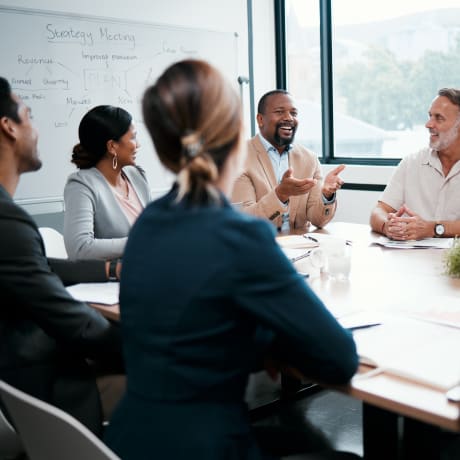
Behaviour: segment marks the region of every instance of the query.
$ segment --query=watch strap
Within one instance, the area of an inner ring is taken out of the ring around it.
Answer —
[[[109,281],[116,281],[118,280],[116,272],[117,262],[118,264],[118,259],[114,259],[110,261],[109,268]]]

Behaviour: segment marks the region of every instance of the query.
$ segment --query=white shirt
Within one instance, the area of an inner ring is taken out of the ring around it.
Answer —
[[[423,219],[436,221],[445,220],[449,221],[460,220],[460,161],[454,164],[445,178],[437,152],[427,147],[402,159],[379,200],[397,210],[404,204]]]

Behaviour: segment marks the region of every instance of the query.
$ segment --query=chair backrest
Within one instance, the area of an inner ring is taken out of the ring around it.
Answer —
[[[68,255],[65,247],[63,235],[56,230],[52,228],[48,227],[40,227],[39,230],[44,242],[46,255],[47,257],[67,259]]]
[[[121,460],[107,446],[83,425],[73,417],[61,410],[53,406],[14,388],[0,380],[0,396],[11,417],[23,444],[29,460],[80,460],[84,459],[93,460]]]
[[[24,452],[20,439],[18,435],[14,429],[8,421],[2,411],[0,409],[0,459],[3,460],[16,458],[19,454]]]

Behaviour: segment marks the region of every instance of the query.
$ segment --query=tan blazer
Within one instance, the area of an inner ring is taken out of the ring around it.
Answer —
[[[275,175],[271,161],[259,137],[255,136],[248,141],[248,152],[244,172],[235,183],[232,195],[232,202],[240,204],[242,210],[251,214],[271,220],[280,229],[285,208],[278,198],[274,190],[277,185]],[[319,181],[307,194],[289,197],[289,219],[291,228],[303,228],[307,229],[310,223],[318,227],[322,227],[328,223],[334,215],[336,210],[336,200],[331,204],[324,205],[322,197],[322,182],[321,167],[316,155],[300,145],[294,145],[289,154],[289,162],[295,178],[314,178]]]

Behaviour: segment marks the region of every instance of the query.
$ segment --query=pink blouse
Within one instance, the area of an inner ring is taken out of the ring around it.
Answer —
[[[142,205],[133,187],[130,182],[126,178],[126,182],[128,186],[128,196],[121,195],[113,186],[112,189],[114,194],[124,213],[131,225],[133,224],[143,209]]]

